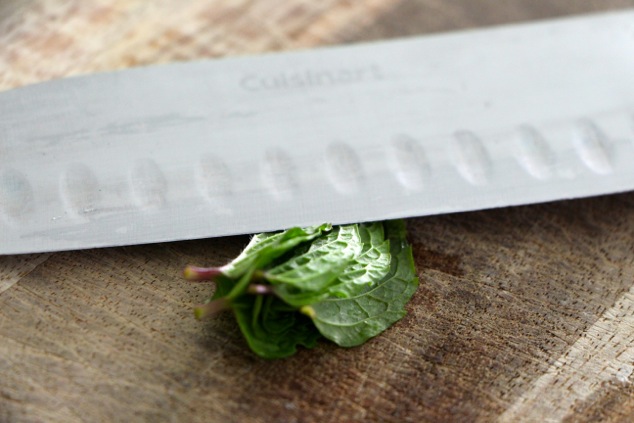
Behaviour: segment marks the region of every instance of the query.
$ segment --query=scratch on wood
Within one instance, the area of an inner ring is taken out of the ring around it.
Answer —
[[[559,422],[574,411],[574,405],[588,398],[604,386],[604,382],[613,381],[628,384],[634,382],[631,377],[634,358],[634,285],[577,340],[565,354],[558,358],[542,376],[537,379],[533,386],[511,405],[499,418],[500,422],[539,421],[550,422]]]
[[[34,254],[32,255],[0,256],[0,294],[12,287],[14,285],[21,279],[33,271],[38,266],[47,260],[52,254]]]

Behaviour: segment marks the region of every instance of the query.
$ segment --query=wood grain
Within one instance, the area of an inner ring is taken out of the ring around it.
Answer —
[[[50,257],[50,254],[27,254],[29,255],[6,256],[0,256],[0,294],[10,288],[22,278],[29,274],[31,272],[39,265],[45,261]]]
[[[283,361],[262,361],[249,353],[230,314],[202,323],[193,320],[190,308],[212,293],[210,285],[185,283],[179,274],[187,263],[219,265],[237,254],[248,238],[240,237],[28,256],[0,256],[0,422],[203,421],[207,422],[428,421],[630,421],[634,411],[634,193],[590,199],[409,220],[409,230],[421,283],[405,318],[386,333],[355,349],[341,349],[327,343]],[[189,1],[98,0],[91,2],[52,0],[13,0],[0,4],[0,89],[70,75],[157,63],[345,43],[634,6],[634,0],[586,1],[543,0],[399,1]]]
[[[0,90],[59,77],[152,64],[293,49],[337,42],[335,35],[342,27],[358,27],[371,24],[373,18],[396,1],[372,0],[361,2],[336,0],[278,2],[274,0],[188,1],[185,8],[181,0],[162,0],[151,2],[140,0],[97,0],[89,2],[53,0],[49,1],[26,0],[26,5],[12,7],[15,13],[8,14],[0,24],[0,60]]]

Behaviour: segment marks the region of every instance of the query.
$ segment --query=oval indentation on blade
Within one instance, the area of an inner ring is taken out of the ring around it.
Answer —
[[[464,179],[473,185],[484,185],[488,183],[492,169],[492,163],[485,147],[481,140],[473,133],[469,131],[459,131],[454,134],[454,140],[453,157],[455,165],[458,171]]]
[[[81,164],[73,164],[65,170],[60,179],[59,184],[60,194],[68,213],[75,216],[85,216],[96,210],[97,203],[100,198],[100,188],[97,178],[90,168]]]
[[[530,175],[538,179],[544,180],[553,177],[556,164],[556,158],[555,154],[546,140],[536,129],[528,125],[524,125],[518,128],[518,138],[517,138],[520,155],[518,157],[519,162]]]
[[[139,207],[146,207],[150,208],[159,207],[165,204],[166,200],[167,186],[167,182],[159,166],[152,159],[143,159],[136,162],[130,173],[130,182],[133,199]]]
[[[229,195],[233,192],[233,186],[231,176],[229,169],[223,160],[217,156],[212,154],[206,154],[200,159],[197,170],[197,180],[200,191],[209,201],[216,202]]]
[[[342,193],[351,193],[359,189],[364,179],[364,173],[361,161],[355,151],[349,146],[342,142],[335,142],[330,144],[326,150],[326,159],[328,174],[336,190]]]
[[[430,166],[423,148],[416,140],[407,135],[398,135],[392,140],[391,147],[391,160],[397,180],[408,189],[417,191],[423,189],[426,181],[430,175]]]
[[[585,120],[578,123],[574,132],[574,142],[578,156],[587,167],[595,173],[600,174],[608,174],[613,172],[613,168],[612,147],[606,135],[591,120]]]
[[[25,175],[18,171],[13,169],[7,169],[0,172],[0,214],[8,221],[13,221],[18,220],[27,213],[33,210],[34,195],[32,187]]]
[[[285,153],[278,149],[269,149],[265,154],[264,160],[261,165],[261,177],[264,185],[272,196],[278,200],[286,200],[291,199],[297,189],[298,185],[296,168],[291,158]]]

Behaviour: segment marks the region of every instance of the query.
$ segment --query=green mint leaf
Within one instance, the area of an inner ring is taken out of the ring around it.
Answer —
[[[251,239],[249,243],[236,259],[221,268],[222,273],[231,278],[237,279],[250,270],[264,267],[302,243],[310,241],[318,237],[323,233],[331,230],[333,225],[327,224],[305,228],[300,228],[296,227],[281,232],[273,233],[264,233],[256,235]]]
[[[385,276],[390,268],[389,242],[384,239],[383,225],[379,223],[350,225],[337,228],[331,233],[315,240],[308,251],[292,258],[287,262],[265,273],[264,277],[275,285],[274,292],[286,302],[297,307],[319,302],[330,296],[347,297],[354,295],[359,289],[358,285],[362,285],[377,282]]]
[[[342,272],[338,278],[337,283],[328,288],[328,295],[343,298],[348,298],[358,294],[361,285],[373,284],[378,282],[389,272],[391,262],[390,243],[385,238],[383,223],[371,223],[369,224],[359,224],[358,227],[364,243],[362,253],[351,263]]]
[[[228,306],[233,312],[241,332],[252,351],[262,358],[271,359],[283,358],[294,354],[299,346],[313,349],[321,335],[309,318],[297,312],[296,308],[290,306],[275,296],[269,295],[254,295],[244,294],[228,302]],[[236,286],[235,280],[223,275],[215,279],[216,290],[209,304],[226,301],[228,295]],[[206,304],[195,309],[198,314],[205,311]],[[245,278],[251,276],[246,273]]]
[[[306,228],[294,228],[281,232],[255,235],[242,253],[228,265],[218,268],[203,268],[188,266],[184,272],[186,278],[192,280],[212,280],[216,282],[216,290],[209,302],[196,308],[195,313],[198,318],[231,308],[248,345],[255,353],[264,358],[281,358],[294,354],[300,345],[311,349],[322,335],[340,345],[349,347],[358,345],[385,330],[405,314],[404,307],[418,285],[411,249],[407,243],[405,227],[402,221],[389,222],[339,226],[323,225]]]
[[[335,228],[332,232],[314,240],[306,252],[292,257],[283,263],[266,271],[263,278],[275,285],[286,285],[309,291],[318,291],[333,282],[347,265],[361,253],[363,246],[357,225],[349,225]]]
[[[380,333],[404,316],[405,312],[404,306],[409,300],[417,288],[418,284],[411,248],[407,243],[404,223],[400,221],[385,222],[386,235],[390,243],[391,263],[389,272],[377,283],[358,285],[358,292],[349,292],[356,295],[346,298],[329,298],[309,306],[304,311],[312,317],[313,321],[321,334],[341,346],[349,347],[359,345]]]
[[[321,336],[309,318],[299,313],[295,309],[274,296],[250,295],[244,295],[232,302],[232,308],[241,331],[252,351],[264,358],[271,359],[283,358],[294,354],[300,345],[307,348],[313,348]]]

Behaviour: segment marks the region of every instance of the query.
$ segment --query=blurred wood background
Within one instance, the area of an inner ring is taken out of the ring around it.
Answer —
[[[193,422],[478,421],[633,421],[634,409],[634,194],[623,194],[583,200],[408,220],[421,283],[404,319],[382,335],[358,348],[341,349],[325,342],[284,361],[264,361],[250,354],[229,314],[201,323],[193,319],[191,307],[211,294],[213,287],[181,281],[181,268],[188,263],[220,265],[238,253],[248,238],[240,237],[38,255],[0,256],[0,422],[108,422],[112,421]],[[60,77],[158,63],[222,57],[357,42],[630,7],[634,7],[634,0],[577,1],[573,0],[363,0],[228,0],[224,1],[138,0],[0,0],[0,90]]]

